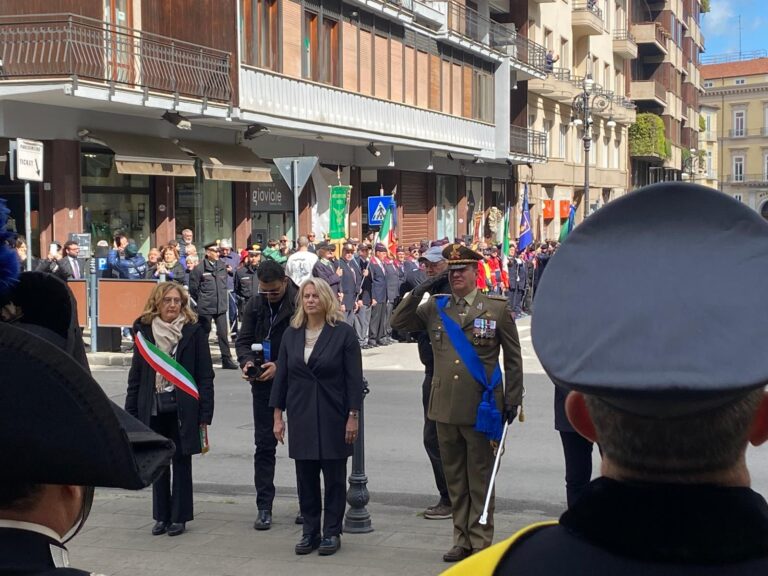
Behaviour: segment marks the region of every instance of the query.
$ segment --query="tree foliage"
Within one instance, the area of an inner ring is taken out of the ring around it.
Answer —
[[[701,0],[701,13],[708,13],[710,10],[710,0]]]
[[[671,141],[666,137],[664,123],[661,117],[655,114],[649,113],[641,113],[637,115],[636,121],[629,129],[629,146],[630,156],[635,157],[650,157],[671,158]]]

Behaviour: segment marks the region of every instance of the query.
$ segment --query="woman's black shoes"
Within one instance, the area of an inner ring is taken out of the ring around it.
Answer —
[[[298,555],[305,555],[310,553],[316,549],[320,546],[321,540],[319,536],[315,535],[303,535],[300,541],[296,544],[295,549],[295,553]]]
[[[272,514],[270,510],[259,510],[257,519],[254,524],[254,529],[262,531],[271,529],[272,523]]]
[[[332,536],[330,537],[326,537],[322,539],[319,545],[318,550],[319,555],[332,555],[336,553],[339,549],[341,545],[339,536]]]
[[[157,521],[154,525],[151,532],[153,536],[161,535],[166,533],[168,527],[168,523],[160,521]]]
[[[179,523],[173,523],[168,526],[167,532],[169,536],[175,536],[180,535],[185,532],[185,522]]]

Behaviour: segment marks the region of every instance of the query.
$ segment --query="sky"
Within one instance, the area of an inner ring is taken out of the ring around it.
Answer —
[[[710,12],[702,15],[701,19],[703,32],[705,40],[705,50],[704,57],[739,51],[739,14],[741,17],[741,48],[742,52],[757,50],[768,50],[768,36],[765,29],[768,24],[768,0],[710,0],[711,8]]]

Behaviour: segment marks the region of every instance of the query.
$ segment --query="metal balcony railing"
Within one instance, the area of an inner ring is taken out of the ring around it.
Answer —
[[[627,40],[636,43],[635,37],[628,30],[624,29],[614,30],[613,39],[619,41],[623,40]]]
[[[510,151],[516,153],[525,154],[537,158],[546,158],[547,154],[547,133],[516,126],[510,126]]]
[[[231,59],[229,53],[72,14],[48,14],[0,17],[0,57],[2,64],[1,79],[69,77],[75,81],[79,79],[173,94],[187,97],[228,102],[233,98],[230,77]]]
[[[521,62],[544,71],[546,67],[546,49],[540,45],[519,34],[513,25],[500,23],[482,15],[477,11],[453,0],[448,0],[447,5],[447,23],[449,30],[467,38],[486,45],[490,48],[507,54]]]
[[[603,18],[603,12],[601,8],[597,5],[597,0],[581,0],[573,2],[573,12],[580,12],[587,11],[597,16],[602,22]]]
[[[726,177],[726,181],[733,184],[756,185],[763,185],[768,182],[768,174],[741,174],[738,173],[734,174],[728,174]]]

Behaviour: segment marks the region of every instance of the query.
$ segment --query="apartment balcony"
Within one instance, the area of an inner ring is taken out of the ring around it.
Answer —
[[[581,77],[573,76],[569,69],[554,67],[545,80],[530,80],[528,83],[528,90],[532,92],[563,103],[570,103],[576,95],[582,92],[581,83]]]
[[[545,163],[547,155],[547,133],[516,126],[510,126],[510,157],[518,157],[522,161],[526,161],[529,159],[537,160]]]
[[[659,24],[655,22],[647,22],[643,23],[635,23],[631,25],[630,31],[634,36],[638,45],[650,50],[664,55],[668,54],[667,44],[668,36],[664,28]]]
[[[615,30],[613,36],[613,52],[617,54],[622,58],[626,60],[631,60],[637,58],[638,54],[638,47],[634,37],[628,30]]]
[[[104,93],[104,99],[132,104],[151,105],[153,101],[159,107],[170,107],[181,98],[203,102],[204,109],[209,101],[230,104],[233,97],[230,54],[201,46],[72,14],[49,14],[37,16],[27,15],[0,18],[0,57],[2,64],[1,84],[13,84],[18,92],[18,84],[28,83],[37,87],[65,82],[72,85],[72,92],[87,91],[95,97],[97,92]]]
[[[494,125],[350,92],[336,87],[285,76],[265,70],[241,66],[241,115],[248,121],[279,125],[283,129],[309,132],[347,138],[362,139],[407,146],[430,146],[459,153],[475,155],[496,148],[496,129]]]
[[[603,11],[597,6],[597,0],[575,0],[573,4],[573,14],[571,14],[571,26],[573,30],[574,39],[583,36],[598,36],[605,31],[605,22],[603,19]]]
[[[651,80],[631,80],[630,92],[633,100],[637,102],[640,101],[650,101],[662,106],[666,106],[667,102],[667,90],[661,81],[651,79]]]
[[[727,174],[724,180],[729,184],[734,186],[755,187],[759,187],[768,186],[768,174]]]
[[[445,14],[445,25],[442,30],[442,35],[446,41],[457,46],[475,51],[497,60],[505,56],[511,57],[511,66],[520,73],[518,80],[534,78],[544,79],[546,75],[546,51],[544,47],[530,40],[523,35],[518,33],[513,24],[502,24],[484,16],[477,11],[454,0],[444,1],[433,1],[428,5]]]

